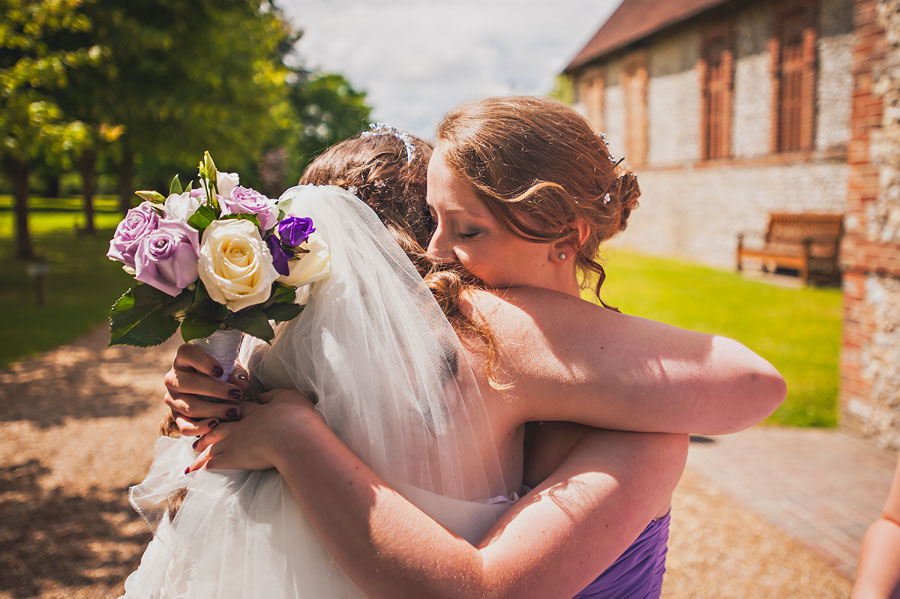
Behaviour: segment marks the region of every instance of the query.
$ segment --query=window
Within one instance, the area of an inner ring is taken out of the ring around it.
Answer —
[[[733,61],[732,38],[729,27],[722,26],[709,33],[702,46],[700,66],[701,90],[701,155],[703,159],[717,159],[728,158],[731,153],[732,97],[733,81]]]
[[[623,67],[622,78],[622,86],[624,95],[626,136],[625,143],[625,156],[630,166],[638,167],[646,164],[647,156],[647,120],[647,99],[648,73],[645,54],[640,52],[627,59]]]
[[[815,75],[816,37],[814,16],[810,2],[794,2],[776,16],[772,46],[772,72],[773,101],[772,145],[775,152],[803,151],[812,149],[815,105]]]

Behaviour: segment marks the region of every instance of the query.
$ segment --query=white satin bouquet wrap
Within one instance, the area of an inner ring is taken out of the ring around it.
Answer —
[[[244,342],[241,361],[265,388],[295,388],[316,395],[317,409],[342,440],[379,474],[435,519],[475,543],[510,504],[505,495],[520,481],[505,481],[481,393],[456,335],[414,267],[372,211],[350,193],[339,188],[302,186],[285,191],[278,205],[286,212],[312,217],[332,253],[331,277],[312,285],[304,313],[279,327],[271,345]],[[277,471],[247,472],[200,471],[184,477],[183,470],[193,460],[192,439],[162,439],[157,444],[157,455],[146,480],[131,490],[132,504],[157,531],[138,568],[126,581],[126,598],[363,597],[327,554]],[[182,487],[189,491],[174,520],[166,514],[166,497]]]

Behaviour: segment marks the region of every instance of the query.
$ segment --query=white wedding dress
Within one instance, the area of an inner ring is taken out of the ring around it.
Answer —
[[[242,361],[265,388],[295,388],[316,394],[317,409],[343,441],[389,483],[428,514],[470,542],[477,542],[510,504],[507,492],[521,481],[505,481],[482,398],[457,338],[418,273],[372,211],[356,198],[340,188],[300,186],[287,190],[280,201],[286,213],[310,217],[332,251],[332,276],[313,285],[304,312],[297,319],[281,325],[270,347],[259,342],[242,348]],[[160,438],[148,477],[131,491],[131,502],[156,532],[137,569],[125,582],[125,597],[130,599],[345,598],[363,597],[362,592],[346,578],[319,541],[287,485],[276,471],[199,471],[186,476],[181,473],[194,460],[193,439]],[[178,489],[188,489],[183,503],[172,520],[166,510],[166,499]]]

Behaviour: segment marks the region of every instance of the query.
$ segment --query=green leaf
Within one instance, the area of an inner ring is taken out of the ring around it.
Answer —
[[[274,331],[269,323],[266,315],[260,307],[256,306],[230,315],[225,322],[228,327],[239,329],[244,332],[265,341],[270,341],[274,336]]]
[[[265,313],[269,320],[273,320],[276,322],[281,322],[290,320],[298,316],[303,310],[305,306],[294,303],[277,303],[265,309]]]
[[[210,225],[213,221],[217,220],[217,214],[213,209],[206,205],[201,205],[188,220],[187,223],[198,230],[201,231]]]
[[[110,345],[130,345],[145,347],[157,345],[165,341],[175,333],[178,327],[178,320],[172,316],[171,311],[176,299],[146,284],[138,284],[120,297],[110,310]]]
[[[237,213],[235,214],[230,214],[222,216],[222,219],[248,220],[254,223],[257,227],[261,228],[261,224],[259,220],[258,215],[254,214]]]
[[[195,313],[190,313],[183,320],[181,326],[181,334],[184,341],[187,342],[193,339],[203,338],[212,335],[216,330],[220,328],[221,321],[207,319],[200,315]]]
[[[177,173],[173,178],[170,185],[169,191],[169,195],[177,194],[181,194],[183,191],[183,189],[178,176]]]
[[[160,193],[153,191],[140,190],[142,191],[136,191],[135,195],[146,201],[159,204],[164,203],[166,198]]]
[[[194,294],[194,298],[192,303],[192,307],[196,307],[200,305],[206,301],[212,301],[206,289],[204,284],[198,279],[196,283],[196,288]]]
[[[265,302],[264,307],[267,307],[277,303],[293,303],[296,298],[297,287],[283,284],[281,283],[274,283],[270,298]]]

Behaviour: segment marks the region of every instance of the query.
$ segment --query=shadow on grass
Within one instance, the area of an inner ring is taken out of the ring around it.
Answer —
[[[94,489],[84,495],[72,494],[61,488],[43,489],[39,480],[51,471],[37,459],[0,468],[0,589],[0,594],[18,599],[39,596],[44,586],[73,588],[102,586],[117,587],[137,564],[142,549],[150,539],[149,531],[136,525],[124,526],[137,518],[126,500],[126,489],[99,492]]]

